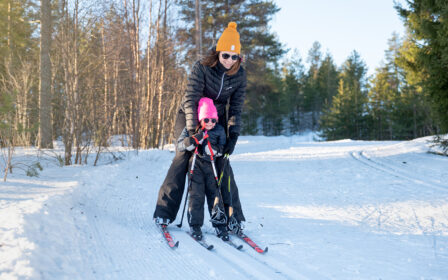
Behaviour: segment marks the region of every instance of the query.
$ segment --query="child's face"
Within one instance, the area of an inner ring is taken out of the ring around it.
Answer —
[[[217,120],[216,119],[206,118],[201,121],[201,125],[205,130],[209,130],[213,129],[216,124]]]

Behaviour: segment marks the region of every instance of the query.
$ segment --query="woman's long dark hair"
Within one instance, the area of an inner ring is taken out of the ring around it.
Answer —
[[[201,61],[201,64],[205,66],[214,67],[219,63],[219,53],[221,52],[216,51],[216,49],[214,46],[209,52]],[[240,67],[242,61],[241,56],[226,73],[227,74],[231,76],[237,73]]]

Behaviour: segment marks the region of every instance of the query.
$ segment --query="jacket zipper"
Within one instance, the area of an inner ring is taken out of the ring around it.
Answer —
[[[223,86],[223,82],[225,74],[224,72],[222,77],[220,90],[217,97],[214,99],[217,100],[218,99],[221,93]]]

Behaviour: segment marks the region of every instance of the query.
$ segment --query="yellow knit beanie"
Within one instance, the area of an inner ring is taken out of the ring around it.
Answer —
[[[234,52],[238,54],[240,54],[241,47],[240,40],[240,36],[236,29],[238,25],[234,22],[230,22],[227,27],[224,31],[219,39],[216,47],[216,51],[223,51]]]

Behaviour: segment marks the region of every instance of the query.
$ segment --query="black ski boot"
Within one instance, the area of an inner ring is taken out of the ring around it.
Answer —
[[[157,225],[161,226],[165,226],[165,227],[169,225],[170,223],[170,219],[163,218],[159,217],[155,218],[154,220],[156,224]]]
[[[227,227],[224,225],[219,225],[215,227],[216,232],[218,237],[219,237],[224,241],[229,241],[230,239],[228,234]]]
[[[192,226],[190,230],[191,231],[191,235],[194,239],[199,241],[202,240],[203,236],[202,234],[201,227],[199,226]]]
[[[229,231],[237,235],[242,234],[243,227],[241,223],[232,215],[229,220],[229,222],[227,226],[228,231]]]

